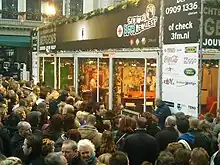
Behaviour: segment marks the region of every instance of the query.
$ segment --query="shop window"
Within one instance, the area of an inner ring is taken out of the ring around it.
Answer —
[[[70,0],[70,15],[74,16],[75,15],[79,15],[83,13],[83,0]]]
[[[200,103],[202,108],[202,114],[204,114],[208,112],[212,113],[215,115],[216,115],[217,107],[218,83],[219,76],[218,78],[219,72],[218,74],[219,70],[218,60],[205,60],[203,61],[202,82],[201,101]]]
[[[55,63],[54,58],[46,57],[44,59],[44,82],[49,86],[53,88],[54,88],[54,67]]]
[[[145,70],[144,72],[145,64],[145,60],[143,59],[114,59],[113,74],[113,103],[114,108],[121,104],[123,104],[125,108],[133,110],[140,112],[142,112],[142,111],[144,107],[144,78]],[[155,98],[156,84],[156,60],[154,59],[148,59],[147,65],[147,69],[146,74],[147,74],[146,81],[146,103],[150,102],[149,106],[152,106]]]
[[[18,9],[18,0],[2,0],[2,10],[5,11],[6,11],[6,12],[2,14],[2,18],[7,19],[17,19],[18,17],[18,13],[17,15]]]
[[[73,58],[61,58],[60,61],[60,67],[59,65],[60,71],[60,88],[63,89],[66,87],[73,87],[74,83],[74,63]]]
[[[35,1],[31,0],[26,0],[26,9],[27,13],[31,13],[29,14],[27,14],[26,17],[27,20],[31,20],[40,21],[41,19],[41,14],[40,16],[41,10],[41,0],[33,0]]]

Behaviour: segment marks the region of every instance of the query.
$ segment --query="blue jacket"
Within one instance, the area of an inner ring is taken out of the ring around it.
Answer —
[[[165,128],[164,127],[166,118],[171,115],[171,112],[169,107],[164,103],[160,105],[156,110],[155,114],[159,120],[159,123],[158,123],[161,129]]]

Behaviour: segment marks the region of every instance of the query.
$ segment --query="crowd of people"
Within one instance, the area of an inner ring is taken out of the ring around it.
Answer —
[[[3,165],[210,165],[220,165],[220,117],[219,113],[215,118],[212,114],[206,114],[204,119],[199,119],[186,115],[181,112],[175,114],[171,114],[170,110],[160,98],[155,101],[156,109],[149,112],[144,112],[138,116],[126,115],[121,115],[120,109],[110,111],[105,109],[105,103],[95,103],[77,96],[73,88],[68,87],[62,90],[55,90],[42,83],[36,85],[32,82],[16,81],[10,78],[2,78],[0,88],[0,164]]]

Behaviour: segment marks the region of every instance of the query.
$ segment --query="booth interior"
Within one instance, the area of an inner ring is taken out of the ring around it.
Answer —
[[[92,56],[86,57],[74,55],[72,54],[68,57],[63,54],[59,56],[59,53],[55,56],[41,55],[39,58],[39,80],[42,81],[56,89],[62,89],[69,85],[76,88],[77,93],[87,100],[91,99],[92,102],[102,102],[106,103],[106,107],[115,108],[122,103],[126,109],[127,108],[139,112],[143,112],[144,102],[145,102],[148,109],[152,109],[156,95],[157,59],[157,52],[149,53],[145,53],[141,56],[135,58],[130,51],[131,56],[125,55],[119,55],[113,58],[105,55],[101,55],[98,57]],[[109,99],[109,92],[112,92],[112,100]],[[109,105],[109,101],[113,102],[113,107]],[[147,94],[143,94],[145,90]]]

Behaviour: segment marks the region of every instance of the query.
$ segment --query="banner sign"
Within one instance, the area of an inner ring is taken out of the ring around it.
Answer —
[[[40,51],[48,51],[55,50],[56,48],[56,27],[53,27],[45,29],[40,29],[39,34],[39,39]]]
[[[31,32],[32,42],[32,52],[37,52],[38,44],[38,34],[37,36],[38,32],[39,31],[33,31]]]
[[[81,20],[73,23],[61,25],[57,27],[57,46],[59,50],[78,50],[99,49],[122,48],[126,48],[155,47],[159,47],[159,34],[160,12],[160,0],[141,0],[139,5],[132,7],[119,11],[112,12],[107,14],[100,15],[87,20]]]
[[[38,78],[38,56],[36,52],[32,52],[32,79],[33,79],[35,84],[37,84],[38,81],[39,83]]]
[[[164,44],[174,44],[193,43],[197,43],[199,40],[199,36],[200,14],[200,1],[198,0],[165,0],[164,3]]]
[[[163,53],[162,76],[162,98],[167,104],[171,109],[173,113],[181,111],[188,115],[198,117],[198,70],[199,54],[198,56],[199,50],[199,43],[193,43],[191,44],[171,44],[163,46]]]
[[[206,3],[208,4],[205,4],[203,12],[204,16],[203,14],[203,48],[206,48],[219,49],[220,45],[220,10],[219,6]]]

